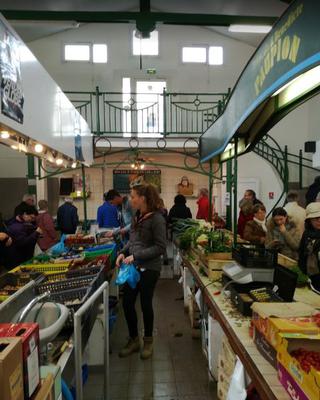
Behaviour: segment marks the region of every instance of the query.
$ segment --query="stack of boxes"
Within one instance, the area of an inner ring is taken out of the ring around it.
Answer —
[[[320,352],[320,328],[315,322],[312,316],[315,310],[306,304],[296,302],[294,303],[277,303],[277,307],[269,303],[254,303],[252,307],[253,312],[252,321],[254,328],[254,340],[260,352],[278,372],[279,379],[292,398],[296,400],[320,400],[320,372],[313,368],[308,372],[304,371],[298,361],[289,353],[299,348]]]
[[[40,356],[39,325],[32,323],[24,323],[14,324],[9,323],[5,324],[0,324],[0,378],[1,400],[56,400],[61,399],[61,376],[59,367],[41,367],[41,380],[40,377]]]

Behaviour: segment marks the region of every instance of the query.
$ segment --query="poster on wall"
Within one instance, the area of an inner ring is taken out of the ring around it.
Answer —
[[[161,170],[145,170],[141,171],[133,170],[113,170],[113,188],[121,193],[130,193],[130,188],[136,184],[144,184],[142,183],[153,184],[157,188],[159,193],[161,193]]]
[[[19,45],[18,40],[12,35],[0,20],[0,58],[1,100],[1,110],[4,115],[22,124],[23,122],[23,112],[24,98],[22,84],[20,62]]]

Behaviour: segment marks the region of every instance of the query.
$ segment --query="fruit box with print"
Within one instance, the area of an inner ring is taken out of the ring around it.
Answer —
[[[292,333],[310,335],[316,335],[320,334],[320,328],[310,316],[315,311],[312,307],[302,303],[297,302],[291,303],[278,303],[275,308],[274,303],[256,303],[251,306],[252,310],[252,320],[255,327],[275,349],[277,349],[279,340],[279,333]]]
[[[277,357],[278,361],[285,369],[298,385],[301,390],[305,393],[310,400],[320,400],[320,335],[302,335],[286,333],[280,333],[279,338],[278,354]],[[281,380],[281,375],[279,372],[279,377]],[[281,368],[277,368],[280,372]]]

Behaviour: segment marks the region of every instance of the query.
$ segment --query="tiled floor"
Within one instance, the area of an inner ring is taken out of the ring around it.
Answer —
[[[112,353],[110,357],[110,400],[201,400],[216,399],[216,384],[209,383],[205,359],[202,353],[200,339],[191,339],[189,317],[184,312],[181,297],[182,292],[181,287],[176,280],[162,279],[158,283],[154,300],[155,317],[154,352],[152,360],[142,361],[137,353],[125,359],[120,359],[117,354],[126,341],[127,331],[123,315],[120,311],[111,339]],[[91,373],[89,380],[85,387],[84,394],[84,400],[102,400],[102,375]]]

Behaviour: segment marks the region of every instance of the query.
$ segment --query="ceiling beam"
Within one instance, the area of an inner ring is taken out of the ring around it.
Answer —
[[[33,11],[27,10],[1,10],[4,17],[10,20],[26,20],[37,21],[41,20],[48,21],[75,21],[81,23],[121,23],[138,22],[150,24],[159,22],[164,24],[183,25],[218,26],[228,26],[231,24],[269,24],[273,25],[278,18],[276,17],[254,16],[241,16],[214,14],[199,14],[177,13],[163,13],[146,11],[140,12],[119,12],[83,11],[79,12],[69,11]],[[141,0],[140,6],[144,9],[148,7],[149,0]]]

